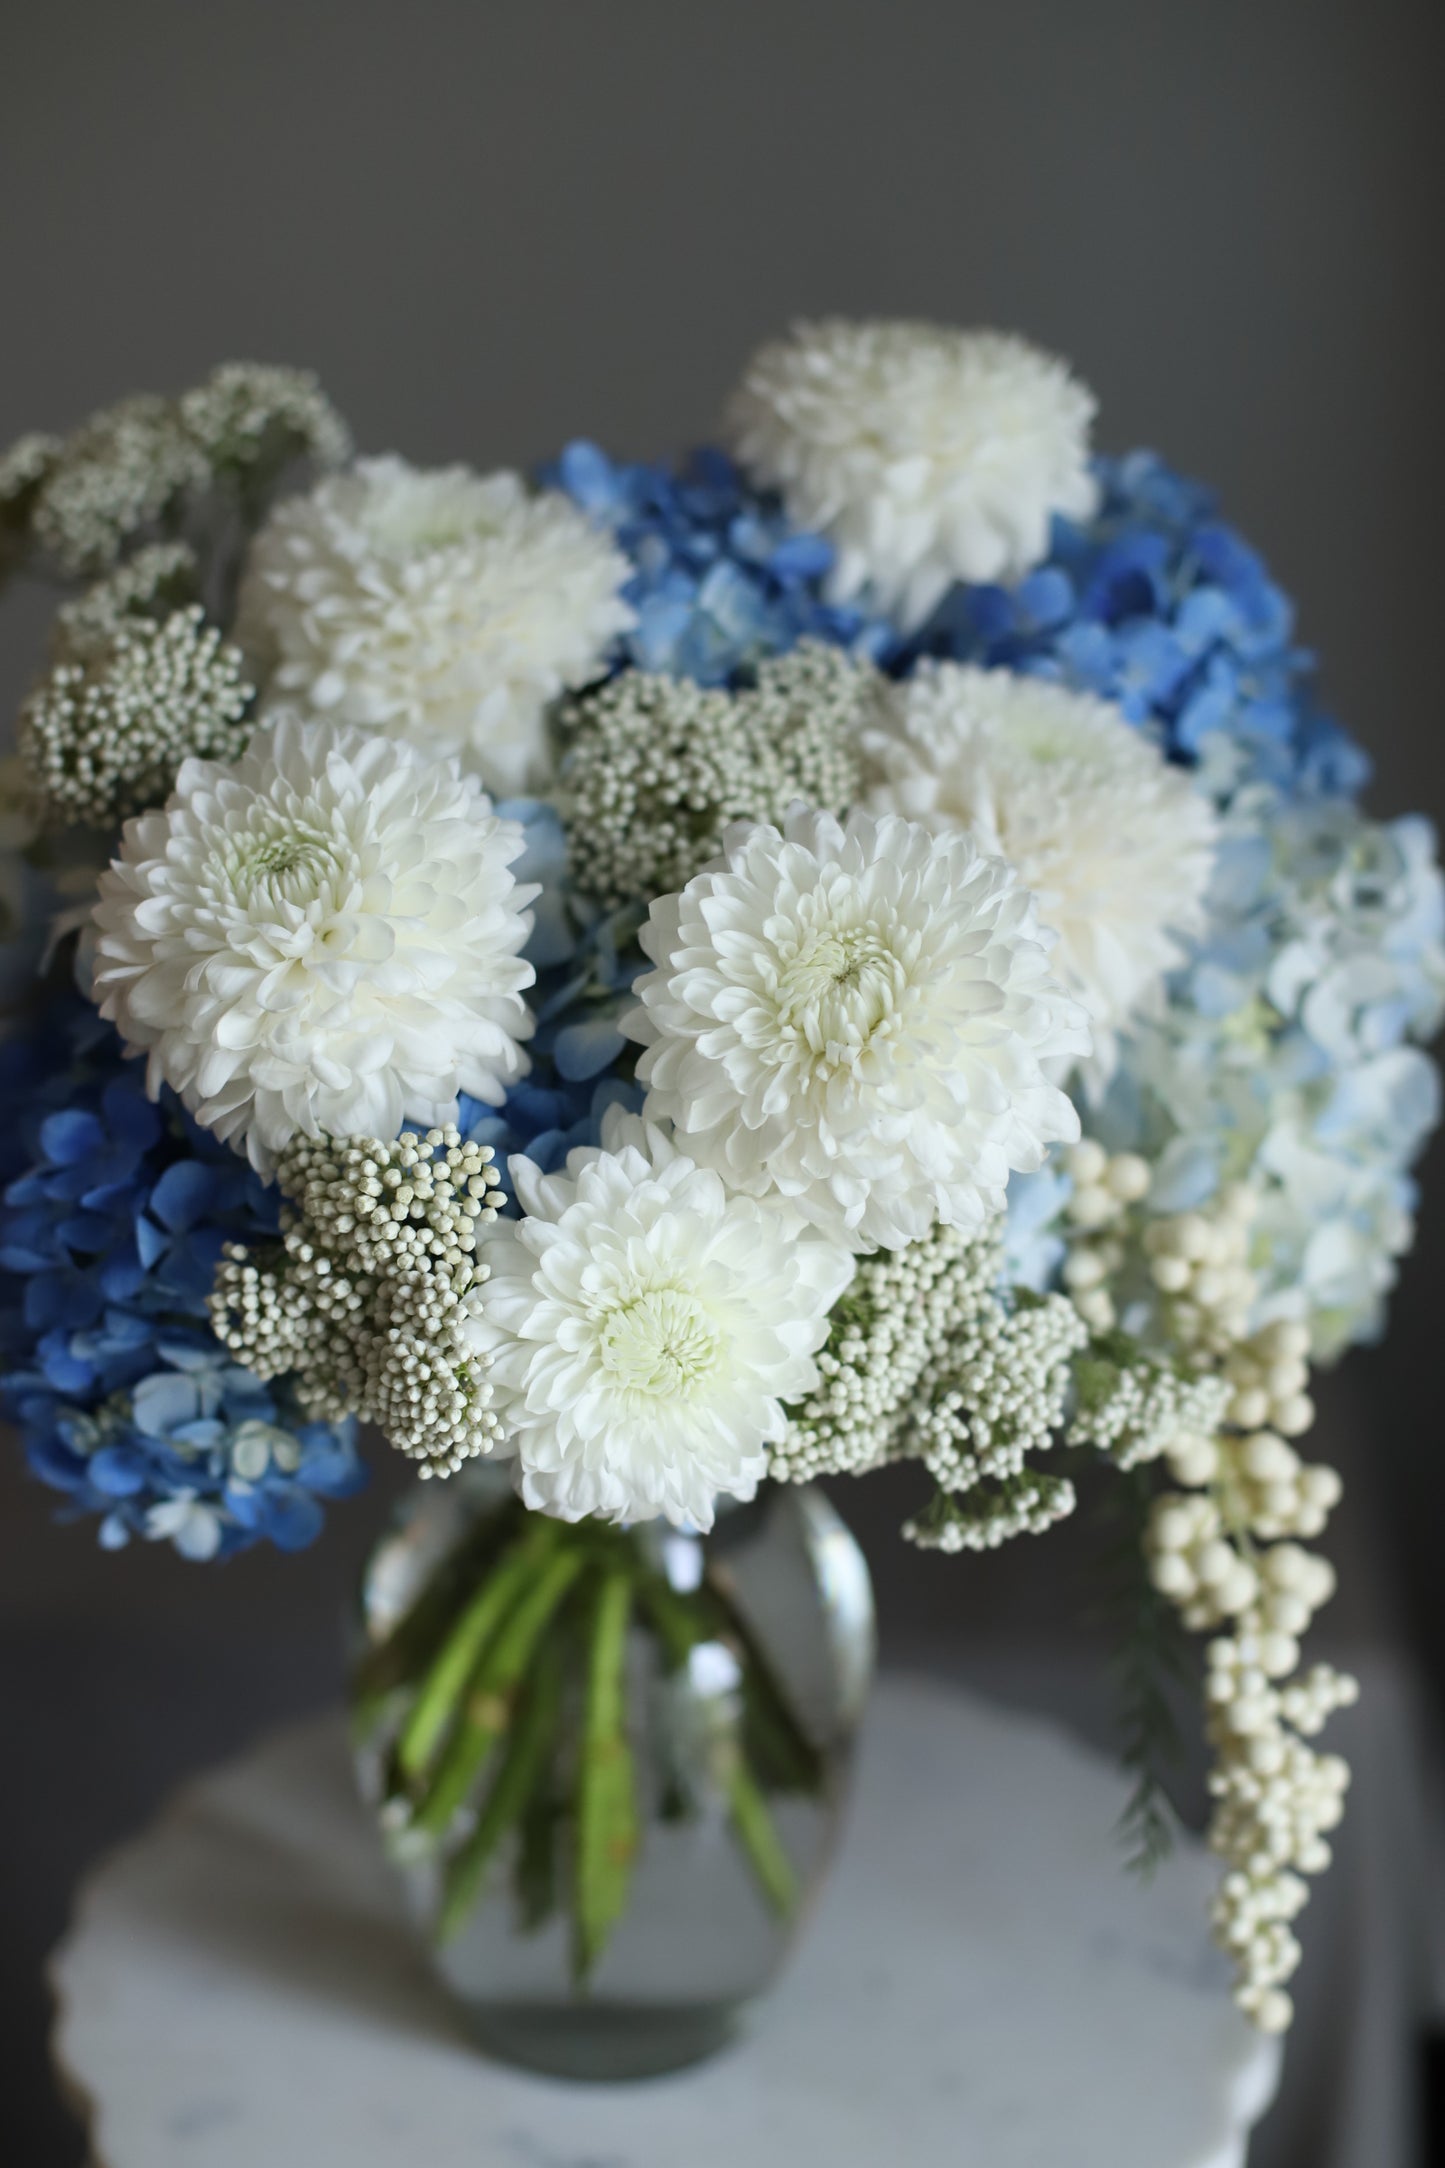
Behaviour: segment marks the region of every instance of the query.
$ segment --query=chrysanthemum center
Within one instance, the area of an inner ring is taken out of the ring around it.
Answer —
[[[603,1365],[623,1387],[652,1396],[687,1395],[714,1370],[719,1349],[718,1332],[697,1300],[680,1290],[663,1288],[644,1292],[611,1312],[602,1329],[599,1353]]]
[[[229,875],[234,892],[244,902],[304,901],[315,893],[336,869],[335,849],[331,839],[315,829],[293,823],[282,829],[243,836],[235,841],[229,853]]]
[[[807,1052],[812,1066],[842,1064],[856,1057],[893,1018],[908,978],[902,962],[876,922],[869,921],[847,926],[827,925],[808,934],[778,976],[777,1018],[795,1053]]]

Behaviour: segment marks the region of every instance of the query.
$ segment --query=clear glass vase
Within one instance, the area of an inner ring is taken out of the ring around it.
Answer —
[[[523,1510],[501,1470],[481,1466],[445,1484],[420,1485],[366,1567],[353,1701],[358,1769],[440,1973],[467,2011],[480,2043],[506,2060],[584,2079],[630,2078],[684,2066],[723,2045],[777,1974],[825,1870],[843,1810],[852,1744],[871,1678],[874,1644],[872,1593],[861,1552],[821,1491],[770,1485],[749,1505],[725,1505],[706,1536],[651,1523],[625,1529],[559,1523]]]

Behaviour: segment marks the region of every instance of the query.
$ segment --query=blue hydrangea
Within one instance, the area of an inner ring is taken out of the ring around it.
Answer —
[[[262,1539],[289,1550],[312,1542],[322,1525],[321,1499],[345,1497],[364,1481],[352,1426],[308,1422],[279,1385],[267,1385],[232,1363],[210,1331],[205,1304],[223,1243],[263,1240],[277,1231],[277,1198],[238,1157],[194,1124],[169,1094],[157,1106],[146,1097],[142,1065],[124,1060],[117,1034],[84,1004],[68,1002],[52,1013],[42,1034],[0,1048],[0,1078],[12,1116],[0,1145],[0,1173],[7,1177],[0,1212],[0,1408],[18,1425],[30,1468],[83,1512],[101,1515],[101,1542],[116,1547],[133,1535],[170,1540],[187,1557],[224,1556]]]
[[[1193,763],[1221,733],[1237,747],[1236,775],[1281,786],[1354,794],[1369,777],[1365,755],[1314,702],[1312,657],[1294,642],[1293,608],[1255,551],[1219,517],[1214,495],[1142,451],[1098,463],[1100,507],[1088,522],[1056,521],[1049,557],[1014,587],[956,586],[917,635],[892,647],[888,665],[901,675],[923,654],[1037,674],[1115,700],[1133,720],[1156,722],[1173,757]]]
[[[746,677],[759,661],[810,637],[876,657],[892,637],[882,620],[826,600],[823,589],[834,558],[830,543],[790,526],[776,497],[753,490],[726,453],[700,448],[677,470],[664,465],[614,463],[592,443],[571,443],[542,476],[609,529],[636,569],[624,593],[637,611],[637,627],[621,641],[621,663],[721,687]]]
[[[505,1161],[513,1153],[525,1154],[548,1172],[561,1165],[573,1147],[598,1144],[603,1116],[612,1104],[640,1112],[643,1094],[632,1079],[635,1051],[618,1026],[645,958],[636,943],[642,912],[634,906],[600,914],[573,893],[566,882],[566,836],[556,811],[546,803],[524,800],[504,803],[497,810],[523,823],[528,847],[514,867],[518,880],[540,882],[542,891],[533,906],[534,928],[524,953],[537,970],[537,983],[528,996],[538,1027],[528,1046],[530,1073],[510,1089],[502,1107],[494,1109],[463,1096],[458,1123],[464,1136],[494,1147],[509,1198]]]

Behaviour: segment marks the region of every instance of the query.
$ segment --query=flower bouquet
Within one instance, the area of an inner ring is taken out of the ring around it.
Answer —
[[[265,1541],[298,1550],[362,1477],[356,1426],[371,1425],[426,1478],[368,1570],[354,1706],[362,1776],[451,1975],[505,2051],[571,2069],[656,2067],[705,2050],[772,1970],[832,1833],[869,1659],[867,1577],[814,1479],[918,1463],[911,1543],[957,1553],[1048,1529],[1104,1474],[1132,1517],[1140,1648],[1166,1664],[1177,1628],[1202,1633],[1219,1940],[1236,1964],[1238,2003],[1266,2030],[1287,2026],[1296,1918],[1341,1812],[1347,1769],[1312,1742],[1354,1684],[1299,1646],[1333,1576],[1314,1550],[1341,1484],[1303,1456],[1310,1365],[1375,1332],[1411,1225],[1410,1165],[1436,1116],[1445,914],[1429,826],[1363,813],[1364,757],[1319,707],[1286,599],[1207,494],[1148,454],[1093,455],[1094,400],[1062,364],[1012,336],[824,321],[761,350],[728,406],[726,449],[671,467],[619,464],[580,441],[531,479],[364,457],[308,375],[232,364],[180,398],[133,397],[62,438],[26,436],[0,461],[0,572],[64,582],[45,665],[24,706],[5,799],[3,1396],[34,1473],[98,1520],[103,1545],[160,1539],[200,1561]],[[1131,1712],[1135,1839],[1146,1858],[1165,1840],[1146,1663]]]

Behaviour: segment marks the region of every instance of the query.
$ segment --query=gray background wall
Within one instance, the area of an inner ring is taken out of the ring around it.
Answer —
[[[246,0],[232,6],[57,0],[23,12],[0,15],[0,431],[66,424],[125,389],[180,385],[229,354],[311,362],[372,447],[486,465],[530,460],[583,431],[624,452],[663,450],[702,436],[752,344],[798,312],[910,313],[1017,327],[1069,354],[1100,395],[1105,444],[1152,443],[1209,477],[1300,599],[1304,636],[1327,651],[1327,690],[1378,759],[1377,807],[1445,812],[1438,658],[1445,460],[1440,261],[1442,11],[1419,0],[1212,0],[1212,5],[950,0],[600,0],[385,4],[373,0]],[[302,1562],[254,1558],[211,1577],[157,1555],[102,1559],[9,1461],[0,1464],[0,1668],[7,1775],[0,1793],[0,2129],[26,2163],[79,2158],[45,2089],[35,1972],[80,1861],[144,1812],[168,1779],[335,1686],[333,1616],[389,1486],[341,1513],[322,1548]],[[1377,1488],[1421,1643],[1441,1669],[1445,1631],[1432,1586],[1442,1496],[1434,1359],[1444,1211],[1427,1227],[1399,1299],[1390,1353],[1358,1359],[1336,1391],[1334,1418]],[[1036,1563],[892,1572],[895,1630],[942,1637],[964,1618],[1001,1635],[1028,1630],[1037,1600],[1085,1555],[1062,1539]],[[39,617],[22,599],[0,623],[0,694],[9,708],[31,665]],[[847,1501],[881,1547],[893,1501]]]

